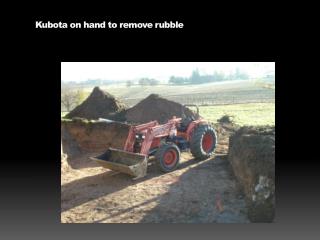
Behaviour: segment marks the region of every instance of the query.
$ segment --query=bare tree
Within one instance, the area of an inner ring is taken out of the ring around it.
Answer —
[[[69,88],[62,88],[61,93],[61,103],[63,106],[68,112],[73,108],[78,105],[84,100],[85,96],[84,92],[82,90],[78,90],[76,91]]]

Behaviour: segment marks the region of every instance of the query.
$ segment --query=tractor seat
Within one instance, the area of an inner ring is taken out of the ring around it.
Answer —
[[[181,132],[185,132],[187,129],[189,125],[193,120],[194,122],[194,118],[192,117],[185,117],[187,118],[183,118],[180,125],[177,129],[177,130]]]

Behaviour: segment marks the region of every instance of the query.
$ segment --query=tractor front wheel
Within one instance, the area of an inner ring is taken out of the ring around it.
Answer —
[[[160,168],[162,172],[170,172],[174,170],[178,167],[180,159],[180,151],[176,144],[172,144],[174,143],[168,144],[168,143],[161,146],[160,146],[156,153],[155,157]]]
[[[217,140],[217,136],[212,126],[208,125],[200,125],[200,126],[196,128],[192,136],[190,143],[190,150],[193,156],[198,159],[202,160],[208,158],[213,154],[216,147]]]

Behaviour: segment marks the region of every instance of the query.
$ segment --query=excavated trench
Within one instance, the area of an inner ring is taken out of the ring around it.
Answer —
[[[248,222],[272,222],[274,218],[274,178],[274,128],[240,128],[226,118],[213,125],[219,138],[215,156],[211,159],[200,161],[194,159],[190,153],[182,153],[181,163],[176,171],[164,174],[159,169],[151,157],[148,166],[148,172],[145,178],[135,181],[125,174],[117,173],[101,167],[88,158],[102,153],[110,147],[123,149],[130,125],[123,122],[97,121],[90,121],[83,119],[61,120],[61,221],[65,223],[80,222],[108,222],[112,223],[139,222],[182,222],[198,223],[215,222],[221,223],[235,222],[239,223]],[[119,101],[96,89],[89,100],[75,112],[81,117],[81,113],[90,114],[87,118],[95,119],[112,117],[135,124],[156,120],[160,123],[164,123],[174,115],[180,118],[182,105],[162,98],[156,95],[151,95],[129,110],[124,108]],[[109,110],[104,108],[102,102],[109,99],[116,109]],[[94,105],[99,99],[99,111],[94,112]],[[190,117],[195,114],[186,109],[185,114]]]
[[[217,149],[217,154],[214,158],[201,161],[194,159],[190,153],[182,153],[180,165],[176,171],[165,174],[161,172],[153,159],[149,160],[148,172],[145,178],[135,181],[130,177],[124,174],[119,174],[103,168],[90,161],[88,157],[102,152],[108,147],[122,147],[128,133],[129,125],[121,123],[91,122],[75,120],[62,122],[62,144],[68,167],[64,162],[62,169],[61,184],[61,221],[65,223],[82,222],[127,223],[133,222],[158,223],[164,222],[170,223],[196,223],[215,222],[219,223],[248,222],[246,204],[226,156],[228,137],[232,132],[221,125],[215,126],[220,139]]]

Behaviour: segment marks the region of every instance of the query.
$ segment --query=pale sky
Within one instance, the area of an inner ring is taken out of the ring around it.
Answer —
[[[74,81],[78,82],[90,79],[113,80],[135,80],[143,77],[152,78],[162,81],[167,81],[172,76],[189,77],[194,69],[198,69],[201,74],[212,74],[215,70],[224,72],[226,75],[237,68],[237,67],[246,72],[252,77],[258,77],[263,75],[267,72],[275,72],[275,62],[61,62],[61,81]]]

